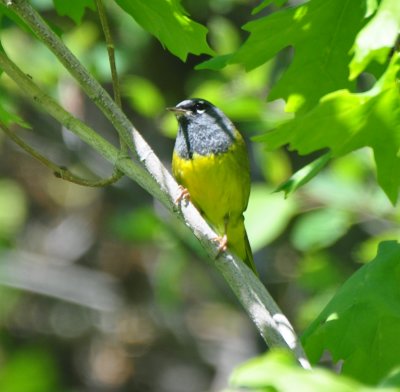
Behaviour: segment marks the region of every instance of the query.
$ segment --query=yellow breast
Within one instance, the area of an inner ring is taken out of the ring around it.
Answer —
[[[246,148],[243,141],[241,140],[235,142],[227,152],[205,156],[194,154],[192,159],[184,159],[180,157],[174,152],[172,163],[173,174],[179,183],[183,186],[188,189],[192,201],[197,207],[215,227],[218,232],[223,233],[225,217],[239,217],[246,208],[250,190],[249,166]]]

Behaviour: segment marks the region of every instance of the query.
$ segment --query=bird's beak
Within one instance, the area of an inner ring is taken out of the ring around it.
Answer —
[[[166,110],[167,110],[174,113],[176,116],[180,116],[188,113],[188,110],[186,109],[181,108],[177,107],[167,107]]]

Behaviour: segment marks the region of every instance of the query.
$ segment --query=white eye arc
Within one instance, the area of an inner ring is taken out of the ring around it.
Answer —
[[[196,113],[201,114],[205,112],[206,110],[205,103],[201,101],[200,101],[195,104],[194,109]]]

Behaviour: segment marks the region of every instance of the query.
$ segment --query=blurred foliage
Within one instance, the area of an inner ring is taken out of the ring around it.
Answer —
[[[393,392],[399,390],[396,388],[390,388],[390,386],[373,389],[364,386],[349,378],[332,373],[322,369],[314,369],[312,372],[299,368],[289,353],[282,351],[273,351],[267,355],[251,360],[234,371],[230,381],[231,387],[225,390],[225,392],[232,392],[245,390],[260,391],[268,391],[272,390],[277,391],[288,392],[293,391],[294,384],[297,391],[317,392],[322,390],[335,392],[337,391],[352,392],[384,391]]]
[[[49,351],[45,347],[39,348],[30,348],[26,347],[15,351],[2,368],[0,372],[0,387],[2,391],[17,392],[50,392],[55,390],[59,390],[58,373],[54,360],[50,355]]]
[[[209,267],[203,251],[190,232],[139,187],[125,179],[106,189],[89,189],[61,181],[0,134],[0,390],[9,392],[84,391],[158,391],[164,392],[259,390],[324,390],[362,391],[399,388],[398,299],[398,243],[379,243],[400,238],[399,211],[394,205],[399,187],[398,148],[398,56],[387,57],[398,35],[398,0],[364,1],[344,8],[343,1],[312,0],[304,4],[294,1],[207,0],[104,2],[115,44],[124,110],[162,160],[169,165],[177,121],[164,110],[190,95],[209,99],[227,113],[248,140],[254,184],[245,220],[260,276],[300,333],[305,331],[304,341],[312,359],[337,370],[342,362],[346,377],[321,368],[309,373],[298,368],[286,353],[274,352],[252,360],[234,371],[227,386],[232,368],[266,349],[254,328],[218,274]],[[0,6],[1,46],[23,71],[71,112],[115,144],[118,139],[108,123],[53,56],[6,7]],[[85,176],[107,176],[113,169],[83,143],[32,105],[6,75],[0,74],[0,119],[38,150],[57,163]],[[81,61],[108,90],[112,89],[108,60],[94,1],[34,0],[33,5]],[[380,386],[364,387],[358,380]],[[379,186],[375,181],[375,162]],[[251,138],[267,143],[252,143]]]
[[[273,193],[271,189],[264,185],[253,183],[248,208],[245,213],[246,224],[249,228],[248,233],[250,239],[252,250],[256,252],[261,249],[274,240],[282,233],[291,219],[297,211],[296,203],[294,199],[288,200],[284,200],[279,194]],[[268,217],[268,219],[260,219],[260,217]]]
[[[27,217],[27,203],[24,191],[17,182],[6,179],[0,179],[0,203],[1,207],[0,212],[0,241],[2,242],[8,240],[13,239],[23,226]]]
[[[123,90],[124,94],[129,100],[131,107],[135,109],[140,114],[147,117],[152,118],[158,114],[164,109],[166,105],[162,94],[154,84],[150,81],[148,79],[136,76],[130,76],[129,78],[123,81]]]
[[[394,241],[381,243],[375,259],[358,270],[340,289],[318,318],[312,323],[303,336],[306,350],[309,354],[311,360],[318,360],[322,354],[321,350],[323,346],[329,349],[334,361],[344,360],[342,372],[369,384],[376,384],[398,366],[398,353],[400,349],[400,341],[398,331],[400,327],[400,313],[397,305],[400,301],[399,281],[400,277],[400,245]],[[320,340],[325,341],[321,344]]]

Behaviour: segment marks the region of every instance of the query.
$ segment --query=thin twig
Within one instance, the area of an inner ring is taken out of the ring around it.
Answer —
[[[122,109],[122,103],[121,96],[119,79],[117,70],[116,66],[115,53],[115,49],[112,37],[110,30],[108,21],[104,6],[102,0],[96,0],[97,9],[104,34],[105,38],[110,67],[113,87],[114,95],[114,100],[118,106]],[[120,148],[123,153],[127,153],[128,147],[120,136]]]
[[[96,4],[99,17],[101,23],[105,38],[110,66],[111,73],[113,86],[114,95],[114,99],[117,105],[122,108],[119,80],[117,71],[116,67],[115,54],[115,50],[105,10],[102,0],[96,0]]]
[[[19,146],[31,156],[40,162],[47,167],[53,172],[56,177],[79,185],[91,187],[104,187],[110,185],[122,177],[120,173],[115,173],[111,176],[105,179],[93,180],[88,180],[78,176],[74,174],[66,168],[58,165],[53,162],[40,153],[29,145],[14,132],[10,129],[5,124],[0,121],[0,129],[15,143]]]
[[[4,52],[0,50],[0,68],[16,83],[23,93],[29,96],[37,105],[46,110],[49,114],[55,118],[68,129],[75,133],[79,137],[98,151],[107,159],[114,159],[114,149],[116,154],[120,150],[118,150],[108,142],[101,138],[99,138],[97,133],[81,121],[77,119],[59,105],[53,98],[42,92],[38,86],[34,83],[32,78],[28,76],[11,61]]]
[[[0,0],[0,2],[16,13],[31,29],[36,36],[52,51],[62,64],[78,82],[88,96],[100,109],[110,121],[134,155],[136,154],[136,150],[131,133],[134,128],[128,119],[111,97],[102,87],[98,81],[92,77],[75,56],[64,44],[61,39],[46,23],[38,12],[25,0]]]

